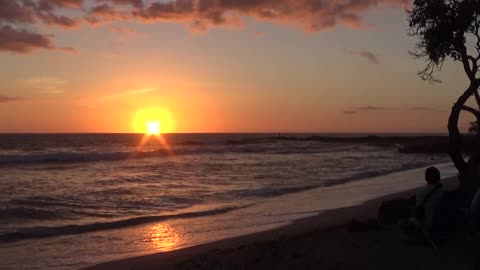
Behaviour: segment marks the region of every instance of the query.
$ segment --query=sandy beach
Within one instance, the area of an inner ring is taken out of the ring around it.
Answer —
[[[276,229],[233,238],[170,252],[166,252],[105,263],[86,268],[84,270],[105,269],[296,269],[479,269],[476,260],[480,252],[472,236],[467,234],[458,236],[436,250],[428,245],[420,245],[404,234],[398,226],[381,226],[373,225],[355,229],[350,224],[354,220],[367,225],[376,219],[378,208],[383,201],[395,198],[407,198],[414,195],[415,190],[408,190],[368,201],[360,205],[327,211],[319,215],[298,220],[289,225]],[[456,179],[450,178],[444,181],[446,189],[453,189],[457,184]]]

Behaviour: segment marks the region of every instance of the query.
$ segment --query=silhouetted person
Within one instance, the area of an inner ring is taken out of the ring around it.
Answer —
[[[416,199],[415,218],[422,233],[431,240],[436,238],[440,220],[440,207],[444,192],[442,187],[440,171],[434,167],[430,167],[425,172],[425,178],[427,185],[416,192]]]
[[[472,179],[472,193],[474,193],[471,205],[469,212],[470,222],[474,231],[478,234],[480,233],[480,154],[477,153],[471,156],[468,162],[469,166],[470,166],[472,171],[471,175]],[[480,262],[479,265],[480,268]]]
[[[470,166],[471,170],[471,174],[472,180],[471,178],[472,184],[472,188],[476,189],[480,187],[480,153],[479,155],[478,153],[471,156],[468,161],[468,165]]]

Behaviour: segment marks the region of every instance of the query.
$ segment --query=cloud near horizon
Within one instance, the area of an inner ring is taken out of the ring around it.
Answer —
[[[360,107],[349,109],[343,111],[343,114],[350,115],[356,114],[362,112],[386,111],[390,111],[395,110],[392,108],[384,107],[370,106]],[[437,109],[429,107],[414,106],[407,109],[405,110],[420,112],[436,112],[440,113],[442,112],[446,112],[445,110]]]
[[[365,59],[374,64],[380,64],[380,62],[378,56],[372,52],[367,50],[355,51],[350,50],[346,50],[346,51],[348,54],[357,55]]]
[[[0,94],[0,103],[4,103],[18,101],[24,100],[24,98],[20,97],[15,97],[5,96],[1,96]]]
[[[361,111],[380,111],[393,110],[390,108],[383,107],[371,106],[368,106],[364,107],[359,107],[354,110]]]
[[[415,107],[411,107],[410,110],[414,111],[418,111],[435,112],[446,112],[445,110],[441,110],[433,108],[427,107],[421,107],[413,106]]]
[[[364,112],[379,111],[389,111],[393,110],[392,108],[382,107],[373,106],[369,105],[370,106],[360,107],[359,107],[343,111],[343,113],[349,115],[356,114],[360,112]]]
[[[31,30],[33,26],[43,25],[50,27],[72,28],[82,24],[98,24],[110,22],[127,21],[143,23],[157,23],[166,22],[186,25],[192,31],[206,31],[215,27],[239,27],[243,25],[242,17],[252,17],[259,21],[291,25],[309,32],[317,32],[334,27],[340,24],[353,28],[367,28],[372,26],[362,19],[362,13],[380,5],[391,5],[403,7],[407,4],[408,0],[347,0],[343,1],[329,0],[175,0],[165,1],[157,0],[151,1],[133,0],[10,0],[0,2],[0,40],[4,40],[6,35],[10,40],[0,43],[0,50],[21,53],[26,53],[36,49],[52,49],[71,50],[71,48],[63,48],[55,46],[50,35],[37,33]],[[365,53],[364,57],[370,57]]]

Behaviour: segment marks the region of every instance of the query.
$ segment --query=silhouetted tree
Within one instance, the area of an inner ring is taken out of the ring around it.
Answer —
[[[426,67],[417,73],[422,79],[434,83],[440,81],[433,76],[436,71],[440,71],[445,60],[449,58],[456,62],[461,63],[469,81],[468,87],[452,107],[448,123],[449,138],[449,154],[460,174],[460,179],[462,186],[468,185],[471,169],[462,156],[462,138],[458,126],[459,119],[462,109],[475,115],[476,119],[480,119],[480,110],[467,106],[466,103],[469,98],[474,97],[480,109],[480,96],[479,92],[480,80],[477,76],[479,72],[480,48],[480,0],[415,0],[409,12],[410,36],[416,36],[419,40],[411,53],[414,57],[426,59]]]
[[[480,137],[480,121],[478,120],[475,121],[470,123],[469,132],[474,134]]]

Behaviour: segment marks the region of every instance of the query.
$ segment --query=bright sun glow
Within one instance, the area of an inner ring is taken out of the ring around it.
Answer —
[[[168,111],[154,108],[146,109],[137,112],[133,121],[133,125],[134,131],[140,133],[144,133],[148,135],[158,135],[162,133],[168,133],[172,132],[173,128],[173,121]]]
[[[161,126],[159,121],[151,121],[147,122],[147,134],[150,135],[159,135],[161,131]]]

